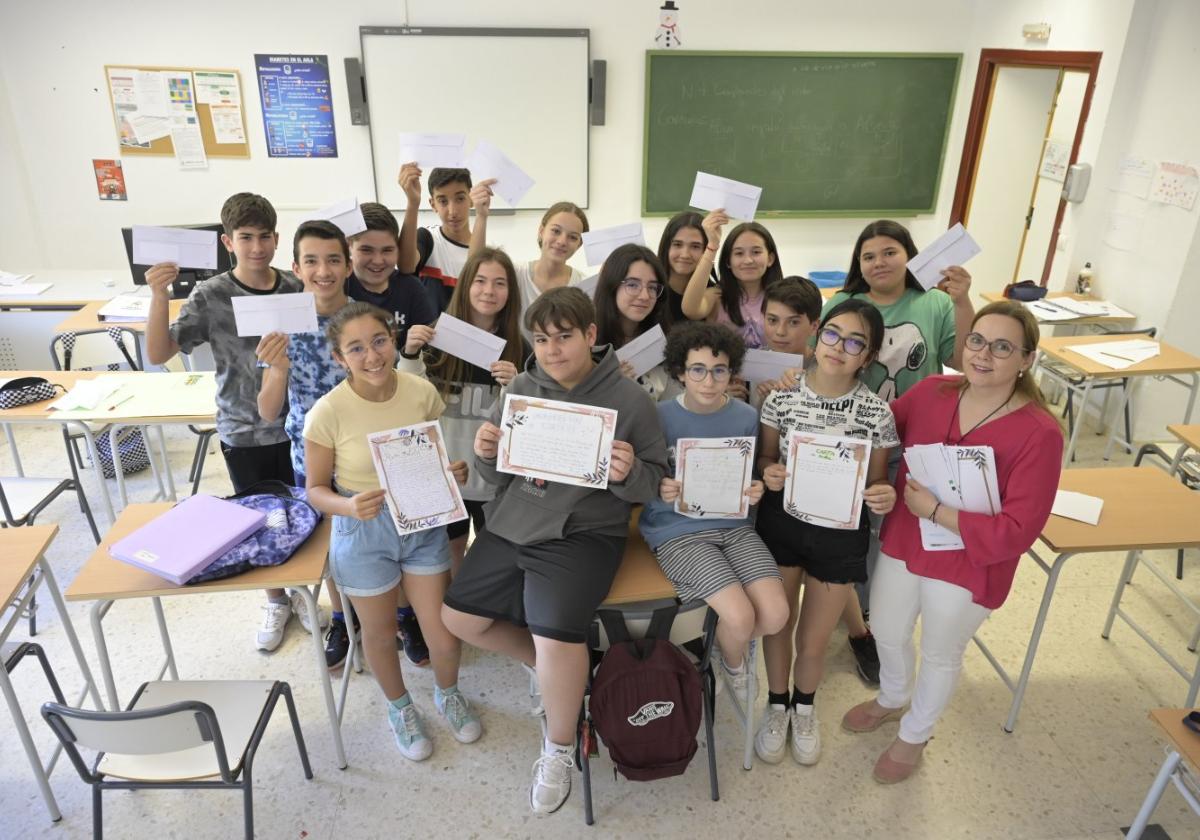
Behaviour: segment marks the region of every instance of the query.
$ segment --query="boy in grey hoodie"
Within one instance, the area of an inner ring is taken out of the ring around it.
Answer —
[[[618,413],[607,490],[592,489],[500,473],[496,468],[501,404],[475,436],[475,471],[498,488],[496,498],[485,507],[487,528],[476,537],[445,597],[442,617],[451,632],[475,646],[507,654],[536,669],[546,714],[546,739],[530,791],[530,805],[536,814],[555,812],[569,796],[574,755],[574,737],[589,667],[586,633],[596,609],[605,598],[622,559],[632,505],[654,499],[667,466],[667,451],[654,403],[634,381],[623,376],[612,346],[592,348],[596,333],[594,305],[582,291],[566,286],[543,293],[526,311],[525,326],[533,335],[534,357],[509,386],[508,393],[617,409]]]

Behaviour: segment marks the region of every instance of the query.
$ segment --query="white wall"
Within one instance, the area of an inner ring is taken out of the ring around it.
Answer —
[[[0,226],[0,266],[9,270],[89,267],[121,270],[125,261],[115,228],[129,224],[213,221],[225,196],[244,189],[265,193],[281,211],[280,234],[285,241],[308,210],[349,194],[370,197],[372,181],[366,127],[350,126],[341,59],[359,53],[358,25],[402,24],[406,6],[413,25],[590,27],[593,57],[608,60],[608,123],[592,129],[590,217],[596,227],[630,220],[640,205],[644,50],[652,45],[659,4],[640,0],[614,0],[604,3],[464,0],[451,4],[429,0],[349,0],[332,6],[323,0],[293,0],[283,13],[277,5],[212,0],[203,4],[127,2],[103,4],[49,0],[0,12],[0,145],[21,161],[38,200],[27,202],[29,225]],[[1019,25],[1044,18],[1053,22],[1052,49],[1104,49],[1101,82],[1093,105],[1094,125],[1101,127],[1133,0],[1112,0],[1099,9],[1082,0],[994,3],[983,0],[922,0],[910,3],[858,2],[832,5],[814,0],[746,0],[735,9],[716,0],[690,0],[682,5],[681,28],[687,49],[942,51],[965,53],[936,213],[908,221],[919,244],[928,241],[946,226],[980,46],[1024,48]],[[213,160],[206,172],[180,172],[172,158],[125,158],[130,201],[117,205],[97,200],[89,159],[116,156],[117,150],[102,68],[105,63],[163,64],[238,68],[242,75],[252,156],[248,161]],[[255,51],[315,52],[330,56],[340,157],[335,160],[279,160],[266,157],[252,61]],[[772,221],[786,271],[847,267],[850,246],[865,220]],[[515,257],[533,256],[535,213],[493,221],[491,240],[506,244]],[[647,220],[647,235],[655,240],[664,220]],[[454,91],[458,96],[487,95],[486,79],[477,91]],[[70,225],[70,246],[63,247],[63,224]],[[437,79],[437,68],[431,66],[425,85]],[[1085,151],[1100,142],[1089,134]],[[18,122],[3,119],[6,108]]]

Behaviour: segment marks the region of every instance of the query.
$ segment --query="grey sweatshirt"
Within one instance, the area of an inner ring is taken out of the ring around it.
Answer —
[[[631,444],[636,458],[626,479],[619,483],[609,482],[607,489],[601,490],[515,476],[497,471],[495,459],[475,457],[474,468],[484,480],[497,487],[497,497],[486,506],[487,530],[515,544],[526,545],[562,538],[581,531],[623,537],[628,531],[631,506],[655,498],[667,466],[667,450],[654,403],[639,385],[622,374],[614,351],[609,345],[592,349],[596,365],[584,381],[569,391],[537,367],[535,357],[531,355],[524,371],[510,383],[507,393],[616,409],[618,413],[614,439]],[[499,426],[503,404],[497,403],[490,422]]]

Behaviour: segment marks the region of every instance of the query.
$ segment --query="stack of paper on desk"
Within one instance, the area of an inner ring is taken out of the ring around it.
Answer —
[[[1069,345],[1064,348],[1114,370],[1123,370],[1160,354],[1159,342],[1143,339],[1075,345]]]
[[[31,274],[16,274],[0,270],[0,286],[8,286],[22,284],[34,276]]]
[[[144,322],[148,320],[151,297],[138,291],[118,295],[106,303],[98,312],[98,319],[101,321],[117,323]]]
[[[0,296],[17,297],[30,297],[42,294],[51,287],[51,283],[31,284],[18,283],[10,285],[0,285]]]
[[[1039,321],[1048,322],[1071,321],[1083,317],[1072,311],[1058,306],[1055,301],[1043,299],[1043,300],[1025,302],[1024,305]]]
[[[125,379],[114,377],[100,377],[95,379],[79,381],[64,395],[51,403],[50,408],[62,411],[85,410],[93,410],[101,408],[104,401],[122,387]]]
[[[909,475],[926,488],[944,505],[961,511],[997,515],[1001,509],[993,450],[986,446],[947,446],[943,444],[914,445],[905,449],[905,462]],[[962,550],[965,546],[960,536],[923,518],[919,520],[923,549],[930,551]]]
[[[1072,491],[1058,490],[1052,508],[1052,514],[1082,522],[1093,526],[1098,524],[1104,503],[1104,499]]]
[[[1110,302],[1093,300],[1080,300],[1069,297],[1054,298],[1053,303],[1060,308],[1072,313],[1077,317],[1124,317],[1133,318],[1132,314]]]
[[[111,422],[132,418],[181,417],[207,417],[215,414],[216,381],[213,372],[172,372],[166,373],[133,371],[104,374],[94,379],[81,381],[67,394],[51,406],[57,409],[54,419],[101,420]]]

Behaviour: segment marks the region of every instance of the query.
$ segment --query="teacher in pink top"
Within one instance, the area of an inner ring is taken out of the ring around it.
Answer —
[[[900,470],[896,490],[902,500],[885,520],[881,530],[882,553],[871,585],[872,625],[880,657],[880,695],[849,710],[842,726],[852,732],[871,732],[888,720],[900,719],[899,735],[877,759],[873,777],[883,784],[903,781],[914,772],[934,727],[952,697],[967,644],[988,615],[1006,600],[1019,559],[1038,537],[1049,516],[1058,484],[1063,443],[1061,430],[1029,373],[1040,333],[1034,317],[1019,303],[1004,300],[985,307],[975,315],[963,352],[963,376],[929,376],[890,403],[903,446],[937,444],[990,447],[994,454],[1001,505],[997,515],[966,512],[938,502],[932,493]],[[919,519],[927,519],[960,536],[966,549],[929,551],[922,546]],[[917,617],[922,618],[921,665],[918,673],[913,638]]]

